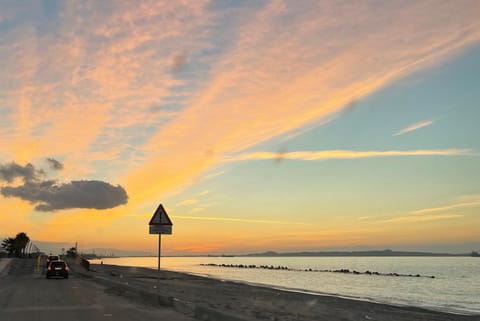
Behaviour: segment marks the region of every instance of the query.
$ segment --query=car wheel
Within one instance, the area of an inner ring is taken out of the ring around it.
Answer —
[[[46,274],[46,279],[49,279],[51,277],[47,275]]]
[[[66,274],[65,279],[68,279],[70,277],[67,275]]]

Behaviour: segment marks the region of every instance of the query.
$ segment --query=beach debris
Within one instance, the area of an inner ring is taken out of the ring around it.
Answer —
[[[282,270],[286,271],[309,272],[314,272],[337,273],[349,274],[358,275],[367,275],[401,277],[422,277],[435,279],[435,276],[431,275],[409,274],[400,274],[395,272],[387,273],[383,273],[375,271],[368,271],[362,272],[354,270],[345,269],[327,270],[322,270],[309,268],[305,269],[296,269],[285,266],[261,265],[256,265],[252,264],[248,265],[244,264],[224,264],[209,263],[205,264],[200,264],[200,266],[218,267],[229,268],[252,269]]]

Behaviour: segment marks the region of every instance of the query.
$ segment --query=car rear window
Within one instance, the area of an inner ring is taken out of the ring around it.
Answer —
[[[51,266],[55,268],[56,267],[63,267],[61,268],[65,267],[66,263],[65,265],[65,262],[53,262],[52,261]]]
[[[50,256],[50,258],[49,256],[50,260],[57,260],[60,258],[57,256]]]

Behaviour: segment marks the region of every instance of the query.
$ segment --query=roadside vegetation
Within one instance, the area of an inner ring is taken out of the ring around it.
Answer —
[[[1,248],[2,248],[5,255],[12,257],[29,257],[35,254],[39,253],[39,249],[31,242],[27,234],[23,232],[19,232],[15,237],[8,237],[3,240],[1,244]]]

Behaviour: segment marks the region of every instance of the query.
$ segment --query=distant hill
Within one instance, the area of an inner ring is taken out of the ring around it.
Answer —
[[[353,256],[370,256],[372,257],[376,256],[385,257],[393,256],[400,257],[413,256],[440,257],[449,256],[456,257],[471,256],[471,253],[459,254],[441,253],[419,252],[399,251],[395,251],[387,249],[387,250],[354,251],[330,251],[308,252],[285,252],[281,253],[270,251],[259,253],[255,253],[243,255],[241,256],[258,257],[272,257],[276,256],[289,257],[330,257]]]

